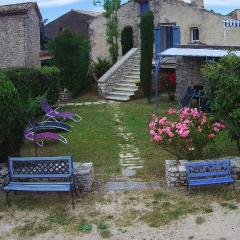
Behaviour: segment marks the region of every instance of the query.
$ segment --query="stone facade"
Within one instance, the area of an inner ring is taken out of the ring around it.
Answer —
[[[139,52],[137,48],[133,48],[118,61],[114,66],[101,77],[98,81],[99,94],[104,97],[105,97],[107,93],[112,91],[112,88],[124,78],[125,73],[129,72],[129,71],[134,64],[140,64],[140,61]]]
[[[86,192],[90,192],[92,189],[94,181],[94,172],[93,163],[75,163],[74,161],[74,174],[77,191],[78,190]],[[6,165],[1,165],[0,168],[0,190],[2,190],[3,186],[7,184],[9,180],[8,173],[8,169]]]
[[[203,86],[204,84],[204,80],[201,72],[201,68],[205,61],[206,60],[201,58],[187,57],[179,57],[177,58],[176,67],[176,77],[177,81],[176,92],[176,99],[180,99],[186,91],[188,87],[193,87],[197,85],[199,85]]]
[[[190,3],[187,3],[181,0],[153,0],[149,2],[150,8],[153,12],[155,17],[155,26],[162,24],[175,24],[180,27],[180,44],[187,44],[191,42],[191,28],[196,27],[199,29],[199,42],[209,45],[230,46],[239,46],[240,44],[239,40],[240,32],[240,28],[234,27],[224,29],[224,20],[234,18],[236,19],[238,15],[238,11],[233,11],[233,16],[229,15],[226,16],[212,12],[202,8],[203,0],[194,0]],[[105,58],[109,57],[108,48],[105,38],[106,22],[105,18],[101,15],[91,22],[90,27],[91,54],[93,61],[98,57]],[[120,32],[124,26],[128,25],[132,26],[134,35],[134,47],[140,47],[140,31],[139,27],[140,19],[139,2],[131,0],[122,5],[118,13]],[[121,48],[119,52],[121,54]]]
[[[1,55],[0,62],[0,67],[32,66],[40,66],[40,59],[39,55],[40,51],[40,29],[41,15],[39,11],[38,7],[36,3],[24,3],[22,4],[17,4],[0,6],[0,51]]]
[[[185,164],[189,162],[186,160],[166,160],[165,162],[166,176],[166,183],[168,187],[176,187],[185,186],[187,185],[186,172]],[[226,157],[222,158],[209,160],[200,160],[196,162],[207,161],[214,161],[223,160],[227,159],[231,161],[232,174],[235,179],[239,179],[240,169],[240,157]]]

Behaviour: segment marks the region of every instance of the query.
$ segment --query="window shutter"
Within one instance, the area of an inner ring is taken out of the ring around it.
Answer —
[[[180,27],[178,26],[173,26],[173,46],[174,48],[178,46],[177,45],[181,44],[180,43]]]
[[[147,0],[146,2],[144,2],[140,3],[140,15],[142,15],[146,14],[149,10],[149,4]]]
[[[156,27],[155,30],[155,55],[161,52],[161,45],[160,41],[161,37],[161,29],[160,27]]]

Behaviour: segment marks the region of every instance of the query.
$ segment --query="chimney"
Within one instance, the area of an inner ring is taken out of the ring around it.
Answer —
[[[191,0],[191,4],[199,8],[204,8],[204,0]]]

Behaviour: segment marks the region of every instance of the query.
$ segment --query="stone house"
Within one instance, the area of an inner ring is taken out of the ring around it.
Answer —
[[[226,15],[219,14],[204,8],[204,0],[192,0],[188,3],[182,0],[130,0],[122,5],[118,13],[119,27],[121,32],[124,26],[130,25],[133,29],[134,47],[140,49],[140,27],[139,29],[141,15],[149,10],[153,11],[155,24],[155,41],[154,45],[155,52],[160,53],[170,48],[177,47],[181,45],[188,45],[188,47],[205,46],[203,47],[212,46],[229,47],[240,46],[240,10],[238,9]],[[135,94],[138,88],[140,78],[139,59],[139,52],[135,51],[118,69],[115,73],[107,74],[100,79],[98,83],[100,94],[109,99],[127,101]],[[176,71],[177,67],[177,96],[180,97],[188,86],[189,82],[191,85],[203,83],[200,70],[203,59],[195,59],[185,60],[189,62],[183,63],[191,79],[187,78],[188,82],[179,81],[179,75],[183,72],[181,68],[182,61],[176,61],[176,58],[171,58],[162,65],[161,71]],[[106,31],[106,20],[102,14],[91,22],[90,27],[91,55],[93,62],[99,57],[102,58],[109,58],[108,46],[105,39]],[[134,57],[135,66],[127,66],[129,61],[131,65]],[[121,54],[121,48],[118,53]],[[154,57],[153,66],[155,61]]]
[[[0,67],[30,66],[40,66],[40,59],[39,55],[40,51],[40,25],[42,17],[37,4],[35,3],[19,3],[21,4],[4,5],[0,6]]]
[[[72,9],[72,10],[61,16],[53,21],[49,23],[45,26],[45,31],[46,35],[49,39],[53,39],[62,29],[67,28],[74,32],[80,33],[82,35],[87,38],[89,38],[89,23],[99,15],[99,13],[95,12],[78,10]]]
[[[219,14],[205,9],[204,6],[204,0],[193,0],[189,3],[182,0],[129,0],[128,2],[122,5],[118,13],[120,31],[125,26],[129,25],[133,28],[134,38],[134,47],[140,47],[140,31],[139,27],[141,14],[148,10],[152,10],[155,18],[155,34],[156,36],[155,47],[162,51],[180,44],[198,44],[200,43],[208,45],[229,46],[240,46],[240,28],[224,28],[224,21],[230,19],[240,20],[240,10],[238,9],[226,15]],[[105,26],[106,20],[102,14],[91,22],[90,27],[91,36],[90,36],[92,52],[91,53],[93,61],[98,57],[109,57],[108,48],[105,38],[105,34],[106,30]],[[121,48],[119,52],[121,53]]]

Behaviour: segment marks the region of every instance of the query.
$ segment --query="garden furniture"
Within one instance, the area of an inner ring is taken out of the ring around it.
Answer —
[[[53,109],[48,103],[47,99],[46,98],[42,98],[41,102],[41,106],[46,115],[45,115],[43,120],[47,120],[52,119],[55,121],[59,121],[56,119],[60,118],[64,120],[70,119],[76,122],[80,122],[81,121],[81,117],[78,115],[74,113],[70,112],[60,112],[56,111],[60,108],[57,108]]]
[[[231,176],[231,164],[229,160],[225,160],[223,161],[201,162],[188,163],[184,166],[186,166],[187,174],[187,183],[188,189],[190,192],[191,188],[210,185],[219,184],[229,184],[227,185],[233,184],[233,187],[236,180]]]
[[[29,127],[28,125],[27,130],[32,131],[38,132],[55,131],[63,131],[70,132],[71,126],[63,122],[49,121],[44,121],[40,122],[34,123],[29,123]]]
[[[44,145],[44,140],[53,140],[63,142],[61,143],[67,144],[67,139],[61,135],[57,133],[47,132],[36,133],[36,132],[26,129],[25,129],[24,133],[24,137],[29,140],[35,142],[38,146],[43,147]]]
[[[9,192],[13,191],[34,192],[71,192],[72,206],[74,209],[74,195],[75,187],[73,169],[73,158],[70,156],[64,156],[62,157],[10,157],[8,161],[9,167],[9,175],[10,181],[4,188],[6,195],[7,204],[9,207]]]

